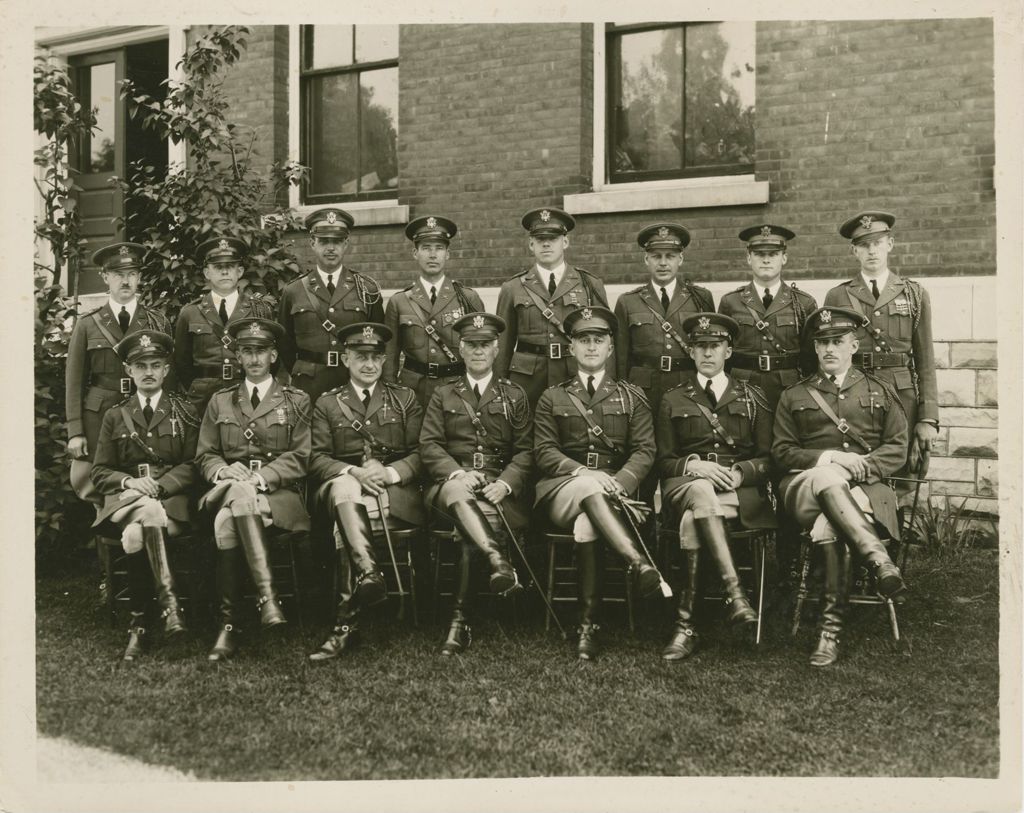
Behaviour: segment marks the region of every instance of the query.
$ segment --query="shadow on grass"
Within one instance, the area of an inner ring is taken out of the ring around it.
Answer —
[[[842,661],[829,671],[807,667],[813,620],[791,639],[781,611],[767,615],[767,632],[759,649],[709,618],[698,655],[684,664],[666,665],[658,656],[668,630],[665,607],[647,606],[633,638],[616,610],[608,610],[604,658],[581,669],[568,642],[543,631],[538,614],[514,625],[481,611],[470,653],[448,661],[437,654],[445,630],[425,624],[416,631],[384,609],[364,622],[365,645],[339,661],[313,667],[305,658],[322,640],[327,625],[314,617],[276,636],[252,634],[237,660],[219,667],[204,660],[214,632],[207,622],[183,643],[158,644],[143,661],[127,669],[119,663],[125,624],[110,629],[106,612],[94,607],[95,579],[81,575],[44,578],[37,585],[37,705],[40,731],[195,773],[200,779],[283,780],[597,775],[831,775],[995,777],[998,770],[998,572],[993,551],[964,555],[956,566],[920,555],[912,564],[910,598],[899,614],[913,651],[895,652],[880,608],[855,609],[844,638]]]

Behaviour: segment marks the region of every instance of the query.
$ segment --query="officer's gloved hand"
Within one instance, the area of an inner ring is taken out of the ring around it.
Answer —
[[[937,436],[937,429],[933,424],[922,421],[916,423],[910,448],[910,456],[909,463],[911,471],[921,471],[921,466],[924,461],[924,472],[927,473],[927,465],[934,442]]]
[[[88,449],[87,440],[84,435],[78,435],[69,440],[67,448],[72,459],[85,459],[88,455]]]
[[[687,466],[686,473],[696,477],[709,480],[718,491],[731,491],[734,487],[734,482],[732,470],[713,461],[705,460],[691,460]]]

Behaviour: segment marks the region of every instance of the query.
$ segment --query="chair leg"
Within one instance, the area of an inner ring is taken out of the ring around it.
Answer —
[[[441,561],[441,538],[431,535],[430,543],[431,545],[431,553],[434,564],[431,604],[431,624],[436,626],[438,619],[441,587],[440,583]]]
[[[895,643],[899,643],[901,641],[895,605],[892,598],[886,598],[885,602],[888,612],[891,632]]]
[[[412,545],[408,539],[406,542],[406,565],[410,583],[409,594],[409,598],[411,603],[413,624],[414,628],[419,628],[419,623],[418,606],[416,586],[416,571],[412,556]]]
[[[808,594],[808,581],[811,563],[812,546],[809,537],[804,537],[801,544],[800,559],[801,575],[796,598],[792,622],[791,635],[795,636],[799,629],[803,607]]]
[[[556,561],[555,552],[555,544],[549,536],[547,539],[548,551],[547,595],[553,602],[554,598],[555,568]],[[550,614],[545,613],[545,633],[549,633],[551,623]]]
[[[97,536],[94,541],[103,570],[106,585],[105,598],[105,603],[108,611],[110,628],[116,628],[116,592],[114,588],[114,576],[113,557],[107,545]]]
[[[765,567],[765,536],[761,535],[753,540],[755,564],[758,573],[757,602],[757,611],[758,617],[756,625],[755,640],[755,644],[759,645],[761,641],[764,597]]]

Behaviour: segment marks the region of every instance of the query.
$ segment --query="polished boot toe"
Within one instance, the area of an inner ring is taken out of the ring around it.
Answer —
[[[504,594],[517,587],[519,584],[517,577],[511,566],[506,563],[505,567],[495,570],[491,575],[489,581],[489,588],[492,593],[499,594]]]
[[[313,662],[321,662],[334,659],[356,646],[359,639],[357,627],[345,624],[337,626],[333,629],[331,634],[316,652],[312,653],[308,659]]]
[[[725,599],[729,607],[729,612],[727,618],[728,623],[735,625],[744,624],[755,624],[758,619],[757,613],[752,607],[745,595],[742,594]]]
[[[470,627],[463,619],[454,619],[450,626],[447,637],[441,648],[441,655],[448,656],[459,654],[469,647],[472,639]]]
[[[660,586],[660,577],[656,568],[649,564],[641,561],[633,564],[630,568],[630,572],[635,580],[637,588],[641,596],[645,598],[649,597],[659,592]]]
[[[162,614],[164,621],[164,631],[166,636],[174,636],[184,633],[188,631],[183,612],[181,606],[176,606],[165,609]]]
[[[258,602],[261,624],[265,627],[273,627],[286,624],[287,621],[280,606],[277,601],[276,597],[263,596]]]
[[[819,635],[818,641],[815,648],[810,657],[810,665],[814,667],[826,667],[832,665],[837,661],[839,653],[839,641],[837,636],[827,631],[822,631]]]
[[[387,591],[383,576],[379,571],[372,571],[361,574],[358,578],[355,593],[362,607],[368,607],[383,603],[387,598]]]
[[[891,562],[881,562],[875,566],[875,579],[877,591],[884,597],[891,598],[905,591],[906,587],[899,570],[897,566]]]
[[[577,655],[579,660],[589,661],[596,660],[600,652],[600,646],[597,637],[599,625],[591,623],[583,623],[579,630],[579,637],[577,645]]]
[[[129,629],[129,639],[123,655],[123,661],[128,662],[133,662],[143,655],[147,647],[146,629],[142,626],[133,624]]]
[[[231,623],[222,625],[213,647],[208,655],[208,660],[212,662],[219,662],[228,660],[234,655],[237,648],[237,640],[238,632]]]
[[[662,651],[662,659],[669,661],[678,661],[689,657],[697,649],[698,641],[698,636],[693,627],[688,624],[677,623],[671,639]]]

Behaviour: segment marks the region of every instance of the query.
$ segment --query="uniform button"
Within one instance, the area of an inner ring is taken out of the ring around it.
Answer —
[[[333,307],[329,307],[328,311],[331,313],[333,313],[335,310],[335,308]]]
[[[849,448],[849,443],[847,442],[843,442],[842,446],[844,447],[842,448]]]
[[[152,437],[153,435],[153,433],[152,432],[148,432],[147,435],[147,437]]]
[[[714,449],[715,447],[716,449],[720,447],[720,444],[716,442],[714,445]]]
[[[874,331],[875,334],[879,334],[881,333],[881,329],[879,328],[875,328]]]
[[[479,417],[483,414],[482,413],[478,411],[479,412],[476,412],[477,417]]]
[[[592,444],[588,446],[589,450],[594,450],[595,446]]]
[[[588,414],[593,414],[593,410],[591,409],[589,409],[587,410]]]
[[[332,340],[331,343],[333,345],[337,345],[337,340]]]
[[[432,319],[431,321],[431,325],[436,325],[436,319]]]
[[[431,348],[430,351],[431,354],[433,354],[437,351],[433,348]]]
[[[477,446],[477,451],[483,451],[483,447],[481,446]]]
[[[250,422],[249,427],[254,427],[255,425],[255,423],[254,422]]]
[[[845,399],[845,395],[841,394],[839,394],[838,398],[841,400]]]
[[[876,351],[874,352],[881,352],[881,349],[883,349],[879,346],[875,346],[874,350]]]
[[[881,312],[878,310],[877,309],[874,313],[874,315],[879,316],[881,315]]]

